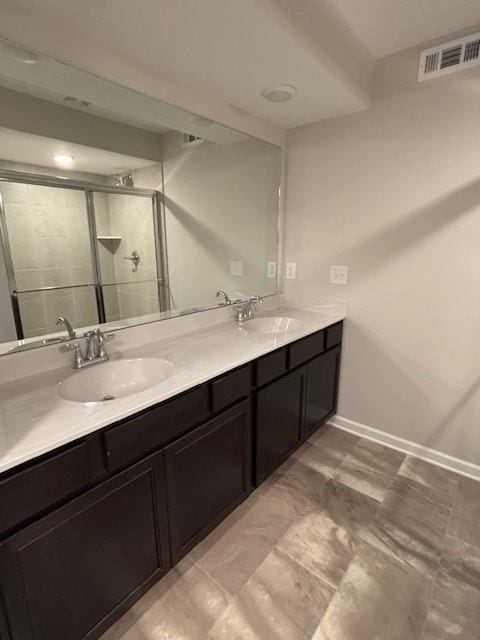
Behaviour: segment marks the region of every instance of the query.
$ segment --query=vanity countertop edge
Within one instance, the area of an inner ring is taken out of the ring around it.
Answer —
[[[343,312],[332,312],[328,307],[314,311],[282,306],[258,317],[285,315],[302,321],[302,329],[276,335],[264,335],[248,330],[248,320],[240,327],[232,321],[120,352],[112,349],[112,359],[121,358],[156,357],[168,359],[175,365],[175,373],[168,379],[139,393],[110,402],[96,403],[80,403],[62,399],[57,392],[58,384],[74,372],[68,368],[57,369],[0,385],[0,474],[48,453],[104,428],[119,422],[237,368],[273,351],[344,320],[347,315]]]

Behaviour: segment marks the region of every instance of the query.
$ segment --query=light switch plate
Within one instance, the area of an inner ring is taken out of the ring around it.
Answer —
[[[286,276],[285,274],[286,279],[296,279],[296,263],[291,262],[287,262],[286,265]]]
[[[276,262],[268,262],[267,265],[267,277],[270,278],[275,278],[276,276],[277,265]]]
[[[330,280],[329,280],[331,284],[335,284],[346,285],[348,282],[348,266],[344,266],[332,265],[330,268]]]
[[[243,261],[233,260],[230,263],[230,275],[235,276],[242,276],[243,274]]]

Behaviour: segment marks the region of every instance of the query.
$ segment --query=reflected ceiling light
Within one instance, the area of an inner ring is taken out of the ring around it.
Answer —
[[[55,163],[61,166],[66,167],[71,166],[74,162],[74,157],[70,155],[64,154],[56,154],[55,156],[54,154],[54,159]]]
[[[90,102],[82,99],[79,99],[73,96],[64,96],[63,101],[67,104],[74,106],[78,106],[86,108],[87,108],[92,105],[91,104]]]
[[[271,102],[278,103],[286,102],[290,100],[297,93],[297,89],[293,85],[283,84],[273,86],[263,90],[262,95],[265,99]]]
[[[33,52],[11,44],[5,41],[3,41],[0,43],[2,51],[16,60],[25,64],[33,64],[37,63],[40,59],[39,55]]]

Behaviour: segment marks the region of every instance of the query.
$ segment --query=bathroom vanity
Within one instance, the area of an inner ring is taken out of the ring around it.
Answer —
[[[172,382],[168,398],[106,425],[105,402],[99,428],[89,427],[90,432],[4,471],[0,477],[0,584],[1,598],[0,637],[4,640],[91,640],[98,637],[144,593],[231,512],[336,411],[343,320],[325,315],[320,320],[281,336],[251,335],[248,329],[228,328],[220,339],[227,346],[226,335],[236,353],[245,345],[247,355],[238,367],[238,361],[223,362],[221,375],[213,375],[187,389],[175,394]],[[195,335],[185,338],[184,350],[194,362]],[[65,417],[69,406],[74,420],[76,403],[61,400]],[[203,348],[207,351],[215,336],[203,337]],[[201,359],[201,339],[196,356]]]

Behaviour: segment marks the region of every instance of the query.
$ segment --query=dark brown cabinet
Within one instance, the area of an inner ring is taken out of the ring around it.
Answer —
[[[0,586],[13,640],[84,640],[96,638],[169,568],[168,536],[165,509],[163,455],[159,453],[98,486],[10,538],[0,546]]]
[[[0,476],[0,640],[95,640],[174,564],[249,496],[253,482],[257,487],[336,410],[343,323],[337,323],[281,348],[171,399]]]
[[[289,373],[257,391],[256,400],[254,482],[257,487],[307,438],[336,411],[342,332],[342,322],[323,330],[292,343],[288,348]],[[271,358],[284,350],[268,355]]]
[[[14,472],[0,482],[0,535],[4,535],[10,529],[60,502],[94,483],[95,475],[92,469],[90,447],[88,442],[83,441],[66,450],[51,456],[47,459],[31,466],[22,471]]]
[[[307,438],[336,411],[336,406],[338,379],[340,360],[340,348],[337,347],[322,354],[311,361],[307,366],[306,406],[305,419],[305,437]]]
[[[152,452],[206,420],[210,413],[208,385],[202,385],[146,411],[139,415],[107,430],[104,435],[108,469],[113,472],[125,467]]]
[[[177,440],[165,449],[166,479],[172,561],[176,563],[229,513],[246,498],[251,488],[251,458],[250,401],[244,401],[187,435]]]
[[[293,451],[302,442],[304,418],[304,404],[306,377],[306,368],[301,368],[290,373],[258,391],[256,401],[255,474],[255,482],[257,486],[271,474]]]

